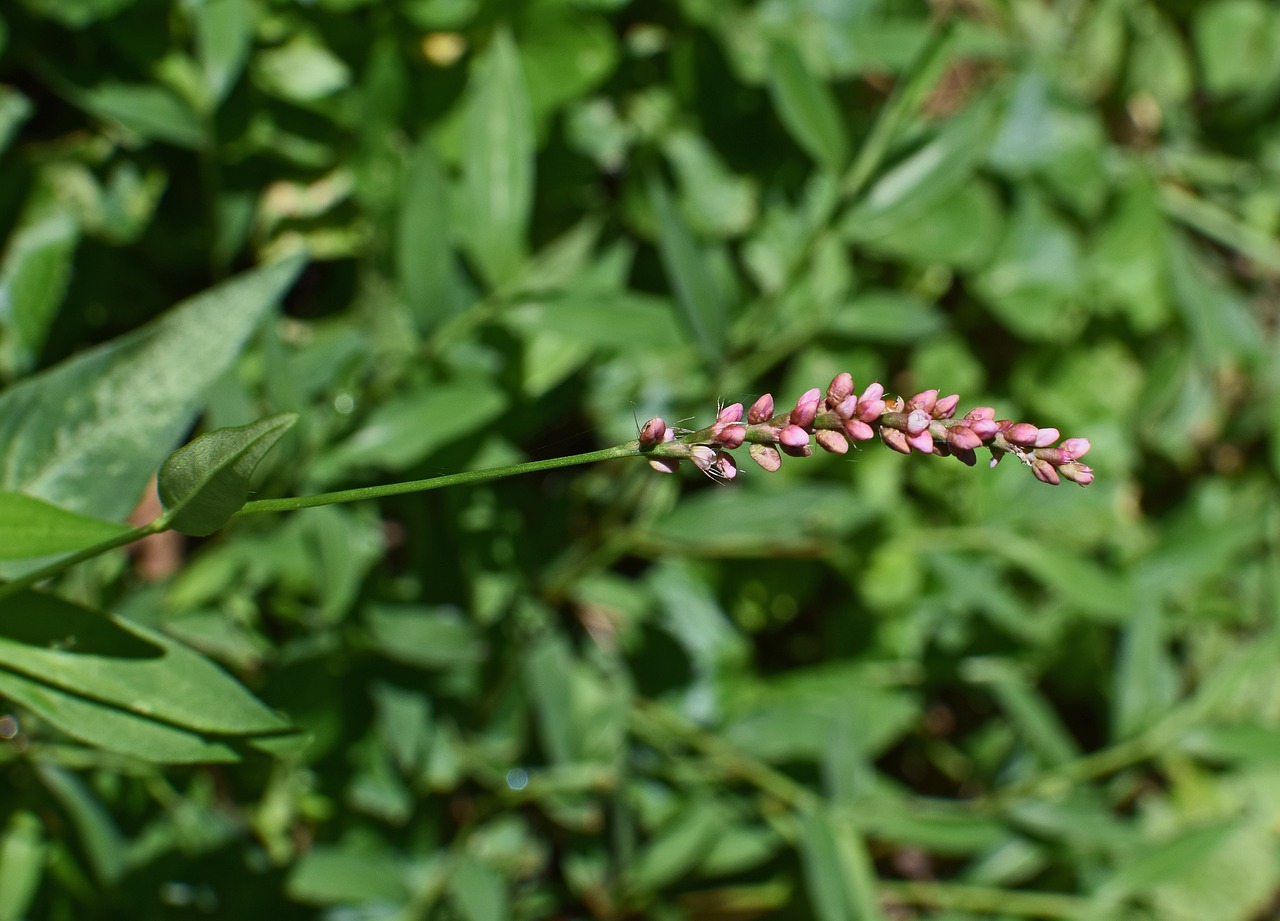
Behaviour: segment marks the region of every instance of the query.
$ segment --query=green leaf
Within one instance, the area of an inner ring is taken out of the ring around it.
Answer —
[[[1125,627],[1119,654],[1117,658],[1112,716],[1112,740],[1119,741],[1133,737],[1164,716],[1177,698],[1179,682],[1178,670],[1165,647],[1165,630],[1160,604],[1147,600],[1136,609]]]
[[[108,884],[117,882],[127,871],[127,854],[126,839],[107,810],[78,776],[58,766],[46,763],[37,765],[36,770],[40,779],[66,810],[95,875],[100,882]]]
[[[460,915],[467,921],[504,921],[510,916],[508,884],[504,877],[493,868],[468,855],[464,855],[458,863],[450,880],[450,896]]]
[[[813,74],[795,47],[791,43],[779,44],[774,48],[771,60],[769,89],[779,117],[797,143],[827,171],[834,174],[843,170],[849,155],[847,136],[836,101],[830,89]]]
[[[464,122],[465,146],[463,198],[466,204],[465,222],[469,256],[491,286],[496,287],[514,277],[527,255],[526,235],[533,202],[535,142],[528,95],[515,43],[507,29],[499,29],[486,52],[476,60]]]
[[[326,455],[309,472],[315,483],[332,482],[345,476],[352,469],[373,466],[389,470],[402,470],[443,448],[482,429],[505,411],[508,403],[507,395],[490,379],[474,378],[439,384],[429,383],[410,389],[379,404],[363,425]]]
[[[36,213],[26,214],[8,242],[0,269],[0,324],[13,330],[13,340],[8,346],[5,362],[12,369],[25,371],[34,365],[64,297],[71,275],[73,259],[80,235],[79,227],[70,213],[62,208],[28,209]]]
[[[481,661],[485,655],[485,646],[474,625],[451,609],[409,605],[378,605],[370,608],[365,615],[374,647],[392,660],[429,669],[447,669]]]
[[[162,466],[158,476],[157,490],[162,503],[168,513],[167,522],[175,530],[195,536],[207,536],[220,528],[247,502],[251,476],[264,456],[298,419],[297,413],[283,413],[267,417],[249,425],[220,429],[204,434],[169,457]]]
[[[1263,90],[1280,75],[1280,20],[1273,6],[1258,0],[1218,0],[1199,5],[1193,23],[1193,33],[1205,88],[1216,97]]]
[[[330,96],[351,85],[351,71],[347,64],[331,50],[309,35],[297,34],[283,45],[261,52],[254,57],[254,75],[256,82],[268,93],[294,103],[312,103]]]
[[[396,255],[397,275],[405,295],[421,329],[429,330],[445,319],[461,311],[465,306],[458,276],[459,269],[452,248],[450,229],[448,183],[429,136],[424,134],[419,141],[408,167],[396,231]]]
[[[262,319],[290,286],[305,262],[296,256],[253,270],[191,298],[146,327],[95,348],[14,385],[0,395],[0,489],[29,494],[79,512],[106,519],[124,519],[137,502],[149,478],[191,424],[209,386],[222,375]]]
[[[715,801],[693,798],[686,807],[675,813],[672,819],[657,832],[651,842],[640,852],[628,870],[628,884],[639,893],[654,893],[695,870],[705,857],[708,851],[723,832],[726,820],[723,807]]]
[[[26,916],[39,887],[48,850],[40,820],[34,813],[23,810],[11,814],[0,842],[0,921],[19,921]]]
[[[16,559],[42,557],[76,550],[107,541],[130,530],[128,526],[74,513],[32,497],[16,493],[0,492],[0,559]]]
[[[103,83],[89,89],[72,88],[67,91],[72,101],[92,114],[145,141],[158,141],[189,149],[198,149],[206,143],[205,130],[196,114],[187,103],[164,86],[115,83]]]
[[[652,174],[647,183],[648,199],[657,221],[659,250],[664,268],[675,292],[680,312],[705,359],[714,367],[723,363],[728,310],[720,289],[708,268],[707,261],[675,207],[662,180]]]
[[[254,29],[254,9],[248,0],[206,0],[201,3],[185,7],[193,21],[197,54],[203,73],[205,87],[213,108],[222,101],[241,75],[252,45]]]
[[[101,749],[153,762],[175,764],[237,761],[239,757],[229,745],[209,741],[199,735],[58,689],[49,685],[0,669],[0,694],[25,708],[73,738]]]
[[[27,96],[8,86],[0,86],[0,154],[5,151],[21,126],[34,112],[34,106]],[[2,21],[0,21],[0,52],[4,49],[4,30]]]
[[[163,635],[124,620],[95,612],[54,596],[28,591],[7,599],[0,615],[0,666],[47,685],[130,712],[147,719],[199,732],[237,736],[281,732],[289,725],[211,661]]]
[[[395,904],[404,900],[408,895],[401,870],[386,854],[364,852],[342,847],[319,846],[304,854],[294,865],[285,886],[290,897],[304,903],[321,905],[378,901]]]

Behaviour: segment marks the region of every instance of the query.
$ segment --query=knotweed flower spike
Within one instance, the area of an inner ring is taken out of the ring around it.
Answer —
[[[805,458],[813,453],[812,443],[833,454],[846,454],[851,443],[872,440],[877,434],[888,447],[904,454],[919,453],[955,457],[970,467],[977,462],[976,450],[985,446],[991,453],[991,468],[1007,455],[1013,455],[1041,481],[1056,486],[1064,478],[1085,487],[1094,479],[1093,469],[1079,462],[1092,446],[1087,438],[1069,438],[1056,445],[1061,434],[1054,428],[1042,428],[1030,423],[996,419],[993,407],[976,407],[957,419],[958,394],[940,398],[937,390],[922,391],[909,399],[886,400],[883,386],[874,382],[857,394],[851,374],[841,373],[832,380],[824,395],[818,387],[805,392],[791,409],[777,414],[772,395],[764,394],[746,412],[740,402],[721,408],[713,425],[698,431],[673,430],[660,418],[649,419],[640,431],[639,446],[655,471],[673,473],[681,460],[688,460],[713,479],[731,480],[738,471],[729,452],[747,443],[749,456],[767,472],[780,468],[783,454]]]

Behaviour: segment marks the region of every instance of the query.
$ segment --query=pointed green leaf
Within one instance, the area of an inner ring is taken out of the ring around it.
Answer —
[[[193,763],[226,762],[240,760],[235,751],[225,744],[208,741],[195,733],[180,729],[63,691],[0,668],[0,694],[25,708],[73,738],[102,749],[157,763]]]
[[[403,199],[398,217],[396,247],[397,274],[405,296],[421,329],[428,329],[460,311],[464,306],[456,258],[452,248],[448,207],[448,182],[429,136],[423,135],[408,165],[404,182]]]
[[[769,88],[779,117],[796,142],[828,172],[836,173],[843,169],[848,158],[848,142],[837,104],[831,90],[812,73],[798,51],[791,44],[780,44],[773,51]]]
[[[675,291],[681,314],[707,360],[715,364],[720,364],[725,340],[727,311],[723,296],[695,240],[676,208],[663,182],[657,176],[650,176],[648,184],[648,198],[657,222],[659,250],[663,265]]]
[[[533,202],[535,140],[527,89],[515,44],[509,32],[500,28],[486,53],[477,59],[464,125],[466,155],[463,165],[464,190],[470,256],[490,284],[495,286],[510,279],[522,265],[526,254],[526,233]]]
[[[0,492],[0,559],[15,559],[41,557],[73,551],[109,540],[129,530],[128,526],[71,512],[35,498],[17,493]]]
[[[107,519],[124,519],[142,494],[148,479],[191,424],[209,386],[223,374],[255,328],[291,285],[305,262],[299,255],[252,270],[189,299],[152,324],[86,352],[16,384],[0,395],[0,489],[33,495],[69,509]]]
[[[262,458],[298,419],[297,413],[283,413],[267,417],[249,425],[219,429],[201,436],[169,457],[160,470],[157,487],[161,502],[168,511],[170,526],[180,532],[196,536],[207,536],[222,527],[247,501],[251,476]]]
[[[34,364],[63,299],[71,274],[71,264],[79,238],[79,227],[69,212],[61,208],[46,209],[37,207],[30,209],[8,242],[0,269],[0,324],[13,330],[14,337],[10,353],[4,357],[7,365],[25,372]]]
[[[127,870],[127,853],[126,840],[107,809],[76,774],[51,764],[39,764],[36,769],[38,776],[67,812],[78,835],[79,841],[98,880],[104,883],[113,883],[120,879]]]
[[[154,720],[199,732],[235,735],[271,733],[287,730],[289,725],[213,662],[163,635],[118,618],[96,612],[51,595],[28,591],[7,599],[0,613],[0,666],[38,682]]]
[[[186,8],[193,21],[197,54],[202,68],[205,87],[214,106],[222,100],[243,71],[253,41],[254,9],[249,0],[207,0]]]
[[[42,823],[35,814],[24,810],[12,814],[0,842],[0,921],[18,921],[26,916],[34,899],[42,877],[48,848],[44,838]]]

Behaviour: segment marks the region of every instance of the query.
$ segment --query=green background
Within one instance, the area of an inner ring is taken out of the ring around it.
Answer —
[[[927,387],[1092,441],[1093,486],[1048,488],[1011,460],[992,470],[865,445],[841,457],[788,458],[774,475],[747,463],[730,486],[628,460],[383,501],[240,519],[212,536],[80,565],[44,595],[0,600],[0,692],[21,731],[0,745],[0,918],[654,919],[1263,919],[1280,893],[1280,349],[1280,10],[1262,0],[1005,2],[481,0],[15,0],[0,14],[0,485],[89,517],[63,521],[77,535],[128,516],[168,452],[193,434],[291,411],[301,418],[258,468],[255,496],[298,495],[587,451],[632,439],[649,416],[709,425],[718,405],[773,392],[781,408],[842,370],[908,396]],[[310,744],[275,744],[286,721]]]

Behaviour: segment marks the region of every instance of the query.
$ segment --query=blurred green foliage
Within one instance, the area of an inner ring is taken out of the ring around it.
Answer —
[[[7,515],[44,514],[35,499],[66,508],[42,554],[124,519],[167,453],[189,434],[291,411],[301,418],[259,469],[259,495],[299,494],[572,453],[635,438],[634,418],[710,420],[716,405],[774,391],[781,405],[843,370],[907,394],[930,386],[1093,441],[1094,486],[1051,490],[1009,463],[994,471],[869,448],[745,473],[729,487],[627,461],[385,501],[242,519],[209,538],[94,559],[42,594],[0,600],[0,790],[0,920],[129,917],[844,919],[1079,918],[1244,921],[1272,916],[1280,886],[1280,347],[1280,10],[1264,0],[1065,0],[650,2],[646,0],[14,0],[0,9],[0,478]]]

